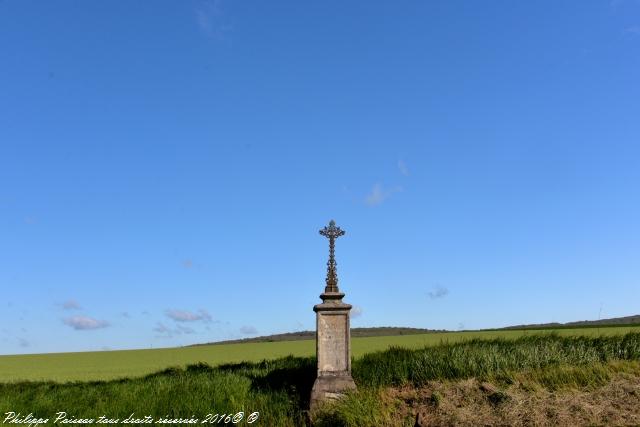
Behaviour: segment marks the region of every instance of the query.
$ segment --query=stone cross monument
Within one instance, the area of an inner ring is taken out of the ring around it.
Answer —
[[[350,311],[352,306],[341,301],[345,294],[339,291],[335,257],[335,240],[346,233],[335,225],[335,221],[331,220],[328,227],[321,229],[319,233],[329,239],[329,260],[327,264],[327,273],[325,290],[320,296],[323,302],[313,307],[316,314],[316,336],[317,376],[311,392],[310,407],[312,411],[324,400],[340,398],[346,390],[357,388],[351,376],[350,321]]]

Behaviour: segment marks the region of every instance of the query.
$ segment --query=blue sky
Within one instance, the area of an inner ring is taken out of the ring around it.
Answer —
[[[455,330],[640,314],[640,2],[633,0],[595,1],[492,1],[322,2],[206,1],[100,2],[4,0],[0,10],[0,354],[162,347],[315,328],[313,308],[324,286],[327,241],[317,232],[333,218],[347,233],[336,246],[340,286],[356,309],[352,326],[407,326]]]

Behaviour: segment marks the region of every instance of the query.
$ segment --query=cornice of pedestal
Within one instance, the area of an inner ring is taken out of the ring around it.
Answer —
[[[331,301],[335,301],[339,303],[340,303],[345,294],[341,292],[325,292],[320,295],[320,297],[323,301],[324,302]]]
[[[344,293],[338,292],[326,292],[320,295],[320,297],[323,301],[321,304],[317,304],[313,308],[315,312],[322,311],[350,311],[353,305],[342,302],[342,298],[346,295]]]

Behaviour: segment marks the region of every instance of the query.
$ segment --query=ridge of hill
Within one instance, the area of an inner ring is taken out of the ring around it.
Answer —
[[[555,322],[551,323],[519,325],[500,328],[502,330],[527,329],[565,328],[580,327],[618,326],[631,326],[640,324],[640,315],[634,315],[622,317],[593,320],[586,320],[563,323],[559,323]]]
[[[387,336],[404,335],[421,334],[439,332],[448,332],[445,330],[438,330],[404,327],[371,327],[367,328],[351,328],[351,337],[364,337]],[[215,345],[239,343],[271,342],[284,341],[293,341],[315,339],[315,331],[305,331],[301,331],[263,336],[248,338],[198,344],[192,346],[209,345]]]
[[[559,329],[563,328],[613,326],[629,326],[640,325],[640,314],[631,316],[593,320],[587,320],[564,323],[554,322],[550,323],[518,325],[499,328],[483,329],[483,331],[515,330],[528,329]],[[370,327],[366,328],[351,328],[351,337],[366,337],[387,336],[453,332],[446,330],[439,330],[419,328],[401,327]],[[204,343],[189,345],[192,346],[232,344],[237,343],[248,343],[269,342],[288,341],[309,340],[315,338],[315,331],[307,331],[309,330],[247,338]]]

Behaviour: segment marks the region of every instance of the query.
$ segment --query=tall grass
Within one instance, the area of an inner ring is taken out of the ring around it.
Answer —
[[[156,372],[171,366],[186,366],[203,362],[212,365],[238,363],[243,361],[256,362],[265,359],[274,359],[290,355],[301,357],[313,356],[315,349],[314,340],[301,340],[301,341],[208,345],[190,347],[136,350],[18,355],[0,355],[0,382],[19,381],[92,381],[139,377]],[[505,338],[514,339],[524,335],[549,334],[550,330],[526,330],[444,332],[423,334],[352,338],[351,343],[352,356],[356,359],[366,354],[377,351],[383,351],[392,346],[415,349],[437,345],[443,341],[451,343],[465,341],[476,338],[483,339]],[[613,327],[564,329],[555,330],[560,336],[573,336],[620,335],[630,332],[640,332],[640,326],[625,327]]]
[[[392,348],[384,352],[371,353],[353,362],[353,375],[356,383],[371,386],[401,385],[410,383],[419,386],[430,380],[443,379],[459,379],[464,378],[506,375],[513,372],[559,365],[580,366],[600,362],[615,360],[640,360],[640,333],[630,333],[625,335],[593,337],[582,336],[574,337],[566,337],[553,334],[538,336],[525,336],[512,340],[497,339],[489,340],[474,339],[466,342],[440,345],[417,350],[412,350],[401,348]]]
[[[316,373],[316,360],[310,357],[287,357],[255,363],[230,364],[213,367],[201,363],[185,368],[172,368],[140,378],[105,381],[64,383],[34,382],[0,383],[0,416],[8,411],[49,417],[60,411],[66,411],[71,417],[94,418],[102,415],[123,419],[134,413],[138,416],[196,417],[201,419],[211,413],[260,412],[259,425],[282,426],[304,425],[309,395]],[[419,386],[433,380],[509,375],[525,371],[537,372],[537,377],[554,386],[569,381],[586,385],[595,374],[600,382],[607,376],[593,365],[613,361],[640,360],[640,332],[603,337],[529,336],[513,340],[478,340],[433,346],[415,350],[395,348],[366,355],[353,361],[353,376],[360,391],[346,398],[338,409],[334,408],[317,417],[318,423],[328,425],[355,425],[352,421],[379,423],[389,417],[376,403],[378,386],[411,384]]]
[[[24,415],[31,413],[39,417],[55,417],[56,412],[65,411],[71,417],[96,419],[103,415],[124,420],[133,413],[140,418],[149,415],[155,419],[159,417],[178,418],[195,417],[202,420],[209,414],[235,414],[241,411],[245,413],[245,418],[253,412],[260,412],[256,425],[281,426],[291,426],[304,425],[304,415],[300,409],[308,405],[308,393],[314,380],[315,362],[312,358],[299,358],[287,357],[269,361],[222,366],[214,368],[204,364],[192,365],[186,368],[172,368],[140,378],[108,381],[64,383],[42,382],[25,382],[0,384],[0,416],[9,411],[20,412]]]

